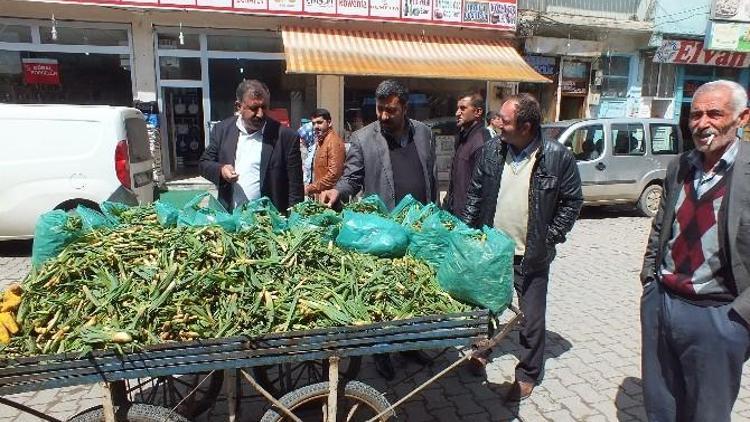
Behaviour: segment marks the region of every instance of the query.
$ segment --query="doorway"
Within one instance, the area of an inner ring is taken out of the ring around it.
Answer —
[[[560,104],[559,120],[563,120],[578,119],[582,118],[583,113],[582,113],[585,97],[579,96],[562,96]]]
[[[169,146],[171,174],[178,178],[187,178],[199,176],[198,164],[205,147],[204,120],[202,102],[202,88],[165,87],[162,92],[164,104],[164,114],[166,122],[167,141]]]

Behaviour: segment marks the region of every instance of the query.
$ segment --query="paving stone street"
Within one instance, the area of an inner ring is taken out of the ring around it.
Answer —
[[[402,407],[398,412],[399,420],[412,422],[435,421],[619,421],[645,421],[640,380],[640,344],[639,311],[640,290],[638,275],[650,221],[627,210],[607,209],[587,209],[566,242],[561,246],[552,269],[548,298],[546,375],[529,400],[513,407],[506,407],[501,400],[513,380],[517,335],[513,332],[494,353],[495,359],[488,367],[487,380],[475,377],[462,368],[453,371]],[[101,389],[99,385],[82,386],[6,396],[51,416],[63,420],[100,403]],[[394,401],[457,359],[457,351],[451,349],[439,357],[430,369],[396,359],[397,379],[389,384],[378,378],[368,357],[359,379],[386,393],[387,399]],[[0,285],[23,278],[29,269],[29,242],[14,242],[6,245],[0,244]],[[735,421],[750,420],[750,375],[746,368],[744,382],[732,416]],[[242,420],[258,420],[265,404],[257,399],[247,399],[241,404]],[[31,421],[42,420],[0,404],[0,421]],[[224,399],[220,397],[213,409],[198,420],[204,421],[222,420],[228,410]]]

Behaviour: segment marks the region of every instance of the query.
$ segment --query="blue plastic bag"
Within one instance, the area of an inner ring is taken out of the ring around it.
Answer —
[[[421,202],[415,199],[411,194],[407,194],[396,206],[391,212],[390,215],[392,219],[400,224],[403,224],[404,220],[410,212],[417,211],[421,210],[424,206]]]
[[[208,193],[203,193],[196,196],[186,204],[180,213],[177,220],[177,226],[186,226],[193,227],[212,226],[216,225],[221,227],[228,232],[233,232],[237,231],[237,224],[235,216],[228,213],[218,201],[213,196]]]
[[[456,230],[467,233],[471,233],[469,227],[457,218],[448,212],[443,210],[438,210],[437,212],[430,214],[420,223],[421,227],[420,230],[415,230],[411,235],[408,249],[408,253],[413,256],[421,259],[432,265],[435,269],[439,268],[450,245],[450,239],[452,232]]]
[[[175,227],[179,218],[180,210],[168,202],[158,201],[154,203],[154,208],[159,224],[164,227]]]
[[[119,219],[109,218],[103,214],[95,210],[86,207],[82,205],[77,205],[75,212],[81,220],[83,231],[86,232],[103,227],[108,228],[112,228],[116,226]]]
[[[449,237],[449,246],[437,273],[437,279],[440,286],[453,297],[458,300],[484,308],[496,313],[503,311],[511,303],[513,290],[513,260],[515,248],[513,240],[502,232],[484,226],[483,231],[475,230],[453,230]]]
[[[335,241],[337,245],[345,249],[352,250],[362,253],[366,253],[382,257],[401,257],[405,255],[409,241],[409,234],[406,229],[394,221],[374,214],[367,214],[348,211],[344,211],[342,226]]]
[[[71,215],[61,210],[55,210],[42,214],[38,219],[35,230],[32,248],[32,267],[39,268],[48,260],[57,256],[67,245],[82,235],[82,230],[79,218]]]

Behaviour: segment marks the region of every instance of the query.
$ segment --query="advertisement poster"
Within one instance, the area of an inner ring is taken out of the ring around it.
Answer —
[[[464,4],[463,21],[467,23],[489,24],[489,3],[487,2],[466,1]]]
[[[506,27],[511,26],[515,27],[517,18],[517,7],[515,4],[503,2],[489,2],[489,16],[491,24]]]
[[[750,24],[736,23],[726,23],[712,22],[706,37],[707,41],[707,48],[711,50],[718,50],[744,52],[750,52]]]
[[[336,5],[335,0],[304,0],[304,12],[323,14],[336,14]]]
[[[406,19],[423,20],[431,20],[432,16],[432,0],[403,0],[402,17]]]
[[[22,58],[23,78],[25,84],[50,85],[60,85],[59,65],[57,59]]]
[[[435,7],[433,17],[435,21],[454,22],[461,22],[462,8],[462,0],[435,0]]]
[[[234,7],[238,9],[257,10],[268,10],[268,0],[234,0]]]
[[[338,0],[338,15],[355,16],[368,16],[369,10],[369,5],[368,0]]]
[[[302,0],[268,0],[269,10],[274,11],[302,12]]]
[[[379,17],[396,18],[400,18],[400,0],[370,0],[370,16]]]

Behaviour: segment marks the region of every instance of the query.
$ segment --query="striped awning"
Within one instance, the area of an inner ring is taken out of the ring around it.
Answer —
[[[332,29],[288,27],[283,29],[283,40],[287,69],[287,73],[385,76],[524,82],[550,82],[550,80],[539,74],[523,60],[510,41],[489,39],[482,40],[453,38],[438,36],[340,30]]]

